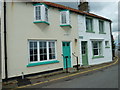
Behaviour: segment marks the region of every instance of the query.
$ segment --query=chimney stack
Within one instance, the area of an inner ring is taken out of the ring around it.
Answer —
[[[89,12],[89,3],[85,0],[80,0],[78,7],[79,10],[82,11],[90,13]]]

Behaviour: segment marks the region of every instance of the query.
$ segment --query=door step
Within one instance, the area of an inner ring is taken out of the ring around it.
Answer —
[[[83,67],[83,69],[86,68],[90,68],[92,66],[81,66],[80,68],[82,69]]]
[[[68,68],[68,73],[73,73],[77,71],[76,68]],[[66,69],[63,70],[66,71]]]

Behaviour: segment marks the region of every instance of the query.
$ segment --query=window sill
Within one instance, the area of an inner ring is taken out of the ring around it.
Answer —
[[[70,25],[64,24],[66,25],[59,25],[62,27],[67,27],[67,26],[71,28],[73,27]]]
[[[93,59],[100,58],[104,58],[104,56],[93,56],[92,60]]]
[[[85,32],[92,33],[96,33],[93,31],[87,31]]]
[[[111,48],[109,47],[104,47],[107,48]]]
[[[33,63],[30,63],[26,66],[29,67],[41,65],[43,65],[55,63],[59,63],[59,61],[57,60],[53,60],[51,61],[46,61]]]
[[[32,23],[44,23],[50,25],[49,22],[45,21],[35,21]]]
[[[101,34],[105,34],[107,33],[101,32],[98,33]]]

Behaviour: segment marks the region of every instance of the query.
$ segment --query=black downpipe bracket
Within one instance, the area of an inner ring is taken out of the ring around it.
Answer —
[[[6,36],[7,38],[6,32],[7,34],[6,29],[6,2],[4,0],[4,48],[5,60],[5,80],[6,82],[8,78],[8,74],[7,63],[7,40]]]

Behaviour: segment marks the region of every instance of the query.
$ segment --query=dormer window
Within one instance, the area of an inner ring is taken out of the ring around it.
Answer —
[[[45,23],[49,24],[48,21],[48,7],[46,5],[41,3],[38,3],[34,5],[34,23]]]
[[[60,26],[69,25],[70,25],[70,14],[69,10],[61,10],[60,15]]]

